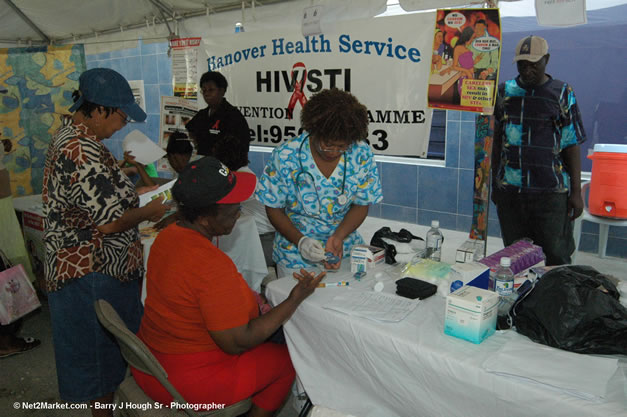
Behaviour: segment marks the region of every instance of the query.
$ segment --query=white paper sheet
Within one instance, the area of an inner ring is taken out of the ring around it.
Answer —
[[[568,26],[582,25],[587,23],[586,4],[586,0],[570,0],[566,1],[544,0],[535,0],[536,17],[539,25],[544,26],[559,26],[563,27]]]
[[[366,292],[350,290],[350,288],[345,287],[331,288],[324,289],[327,291],[343,291],[343,294],[334,297],[332,301],[322,306],[324,308],[381,322],[398,322],[402,320],[417,307],[419,300],[412,300],[395,295],[378,292]]]
[[[526,381],[532,383],[544,385],[547,389],[552,389],[587,400],[599,400],[605,397],[608,383],[618,368],[618,360],[614,359],[570,352],[536,343],[521,335],[512,334],[510,339],[498,352],[483,363],[482,367],[489,372]],[[585,378],[580,377],[585,374]]]
[[[156,144],[149,139],[145,134],[138,130],[132,130],[124,139],[122,145],[124,152],[130,151],[135,160],[145,165],[152,163],[161,158],[167,153]]]
[[[141,208],[151,201],[161,196],[161,195],[165,196],[163,203],[166,204],[172,202],[171,188],[172,188],[176,180],[176,178],[164,184],[155,190],[144,193],[139,196],[139,203]]]

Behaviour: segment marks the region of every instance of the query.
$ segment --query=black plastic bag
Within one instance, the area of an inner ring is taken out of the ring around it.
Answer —
[[[589,266],[564,266],[549,271],[538,280],[533,289],[519,299],[513,307],[511,312],[516,330],[536,342],[569,351],[580,353],[627,354],[627,310],[619,301],[619,293],[613,283],[605,276]]]

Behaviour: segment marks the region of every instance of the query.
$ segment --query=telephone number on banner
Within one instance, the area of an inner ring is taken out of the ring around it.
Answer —
[[[256,129],[250,129],[251,142],[255,142],[259,144],[278,144],[299,135],[303,132],[303,128],[298,129],[294,126],[283,126],[274,125],[268,126],[256,125]],[[367,143],[371,145],[373,149],[380,151],[386,150],[389,146],[388,135],[386,131],[382,129],[376,129],[371,132],[370,136],[366,139]]]

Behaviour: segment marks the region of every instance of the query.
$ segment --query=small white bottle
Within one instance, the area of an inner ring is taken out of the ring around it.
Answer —
[[[500,265],[495,274],[494,290],[499,296],[499,315],[506,315],[509,311],[509,309],[515,300],[516,294],[514,291],[514,274],[510,267],[511,265],[511,259],[508,257],[502,257],[500,260]]]
[[[441,247],[443,239],[443,236],[439,229],[439,220],[432,220],[431,225],[431,229],[427,232],[426,239],[426,258],[436,261],[441,261]]]

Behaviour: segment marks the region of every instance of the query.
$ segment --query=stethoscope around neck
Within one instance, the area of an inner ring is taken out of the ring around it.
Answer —
[[[296,174],[295,179],[297,189],[300,194],[301,183],[300,180],[303,174],[307,175],[311,179],[313,188],[315,192],[320,208],[322,208],[322,202],[319,195],[314,176],[310,172],[305,170],[302,163],[302,157],[301,159],[303,145],[305,144],[305,140],[303,140],[300,145],[297,157],[299,162],[300,171]],[[343,153],[344,165],[342,183],[341,194],[336,197],[337,203],[342,206],[346,205],[348,201],[348,197],[345,192],[345,186],[347,166],[347,162],[346,153]],[[306,202],[303,200],[303,206],[306,213],[307,211],[306,206]],[[311,145],[311,140],[312,139],[308,138],[310,143]]]

